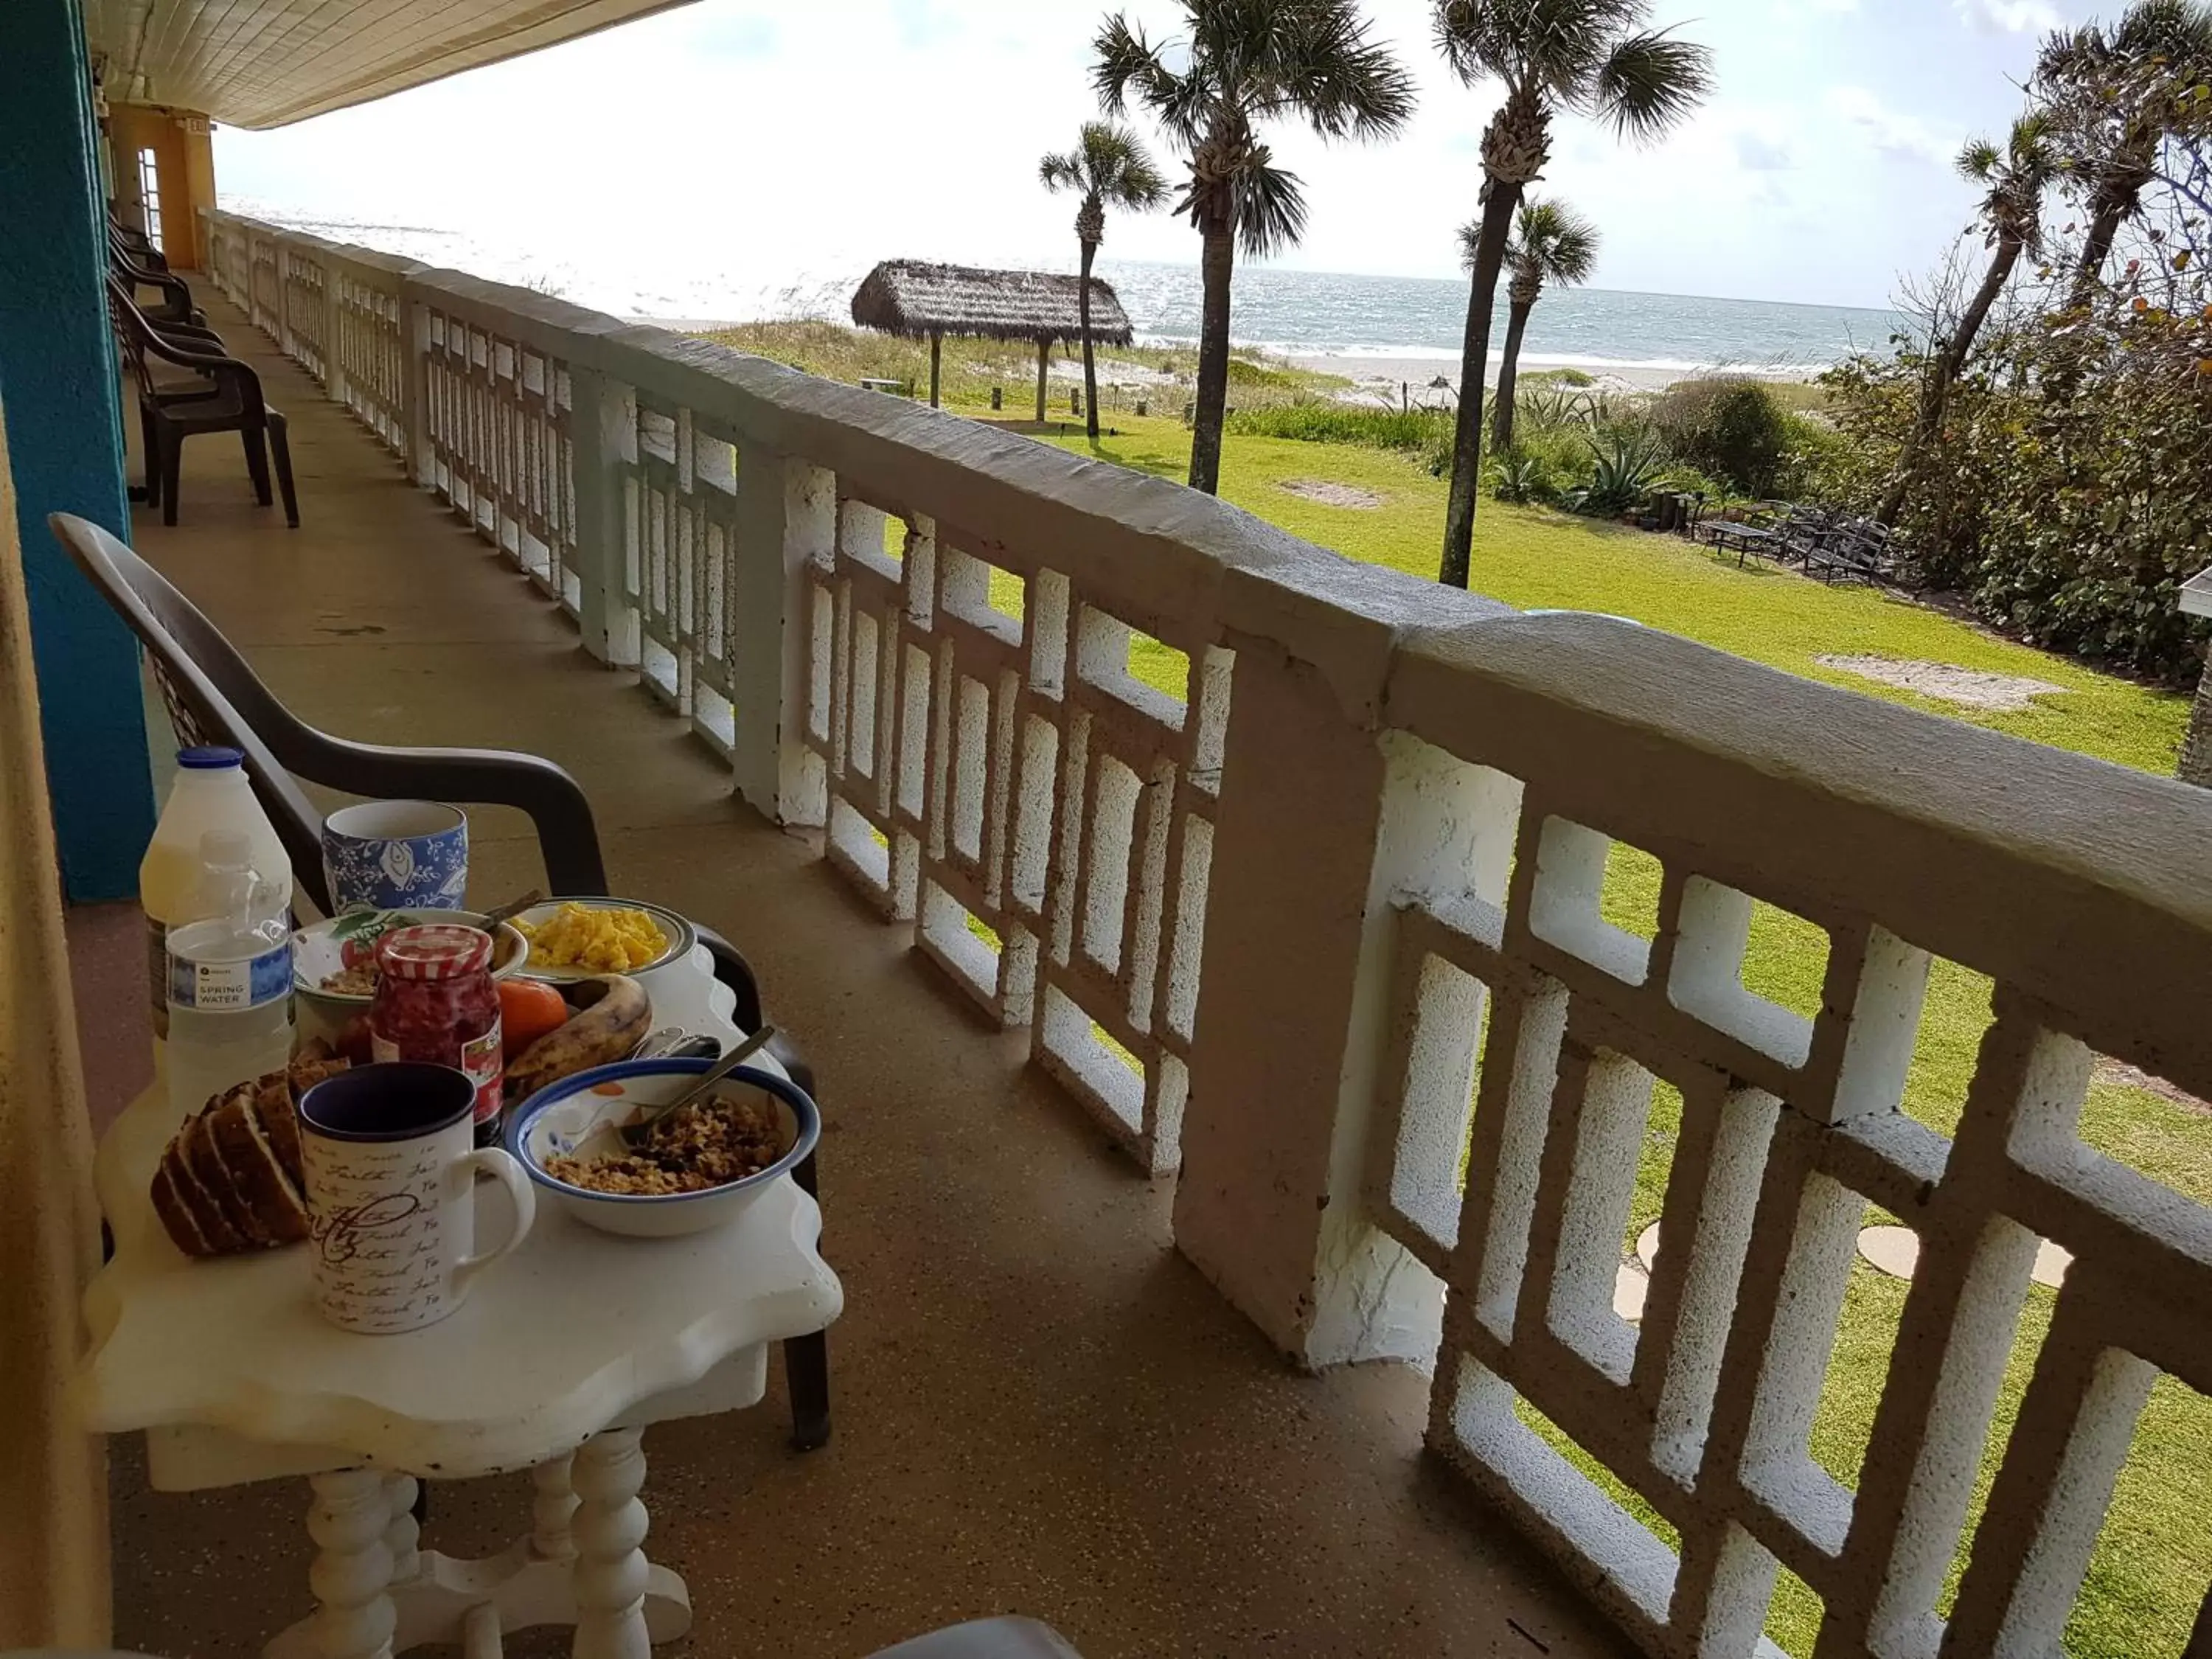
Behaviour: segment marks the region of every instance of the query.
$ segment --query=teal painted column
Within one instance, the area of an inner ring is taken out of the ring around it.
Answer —
[[[155,815],[135,638],[62,552],[45,522],[49,512],[71,511],[126,538],[130,535],[118,373],[106,316],[104,209],[79,0],[8,0],[5,48],[0,51],[0,398],[17,501],[49,783],[68,898],[81,902],[130,896]]]

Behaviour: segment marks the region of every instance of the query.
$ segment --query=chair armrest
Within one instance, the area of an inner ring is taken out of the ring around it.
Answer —
[[[757,1030],[765,1018],[757,977],[745,957],[719,933],[702,924],[694,923],[701,944],[705,945],[713,957],[714,978],[732,991],[736,1001],[731,1018],[741,1030],[749,1032]]]

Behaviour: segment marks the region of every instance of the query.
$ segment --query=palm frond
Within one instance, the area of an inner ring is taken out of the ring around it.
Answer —
[[[2201,60],[2212,54],[2212,10],[2197,0],[2138,0],[2123,15],[2111,34],[2111,44],[2118,52],[2133,58],[2160,56],[2179,61]]]
[[[1079,149],[1073,159],[1079,158],[1081,174],[1088,189],[1096,192],[1104,204],[1138,210],[1156,208],[1166,197],[1167,185],[1134,132],[1105,120],[1085,123],[1080,131]]]
[[[1082,156],[1077,153],[1064,154],[1054,153],[1042,158],[1039,166],[1039,181],[1050,191],[1085,189],[1089,185],[1084,171]]]
[[[1481,222],[1476,219],[1461,226],[1457,232],[1462,269],[1470,275],[1474,275],[1478,262],[1481,234]]]
[[[1671,29],[1634,33],[1616,42],[1589,83],[1586,98],[1567,101],[1586,103],[1589,112],[1613,128],[1618,136],[1638,143],[1655,141],[1686,121],[1709,94],[1713,85],[1713,55],[1709,46],[1674,38]]]
[[[1600,233],[1590,221],[1556,198],[1535,198],[1523,202],[1516,215],[1515,240],[1508,258],[1526,267],[1540,280],[1565,287],[1587,283],[1594,269],[1601,241]]]
[[[1996,143],[1987,138],[1978,137],[1967,141],[1956,159],[1955,167],[1960,175],[1968,182],[1988,183],[1996,173],[2004,159]]]
[[[1569,98],[1594,78],[1613,41],[1642,26],[1650,11],[1649,0],[1434,0],[1431,28],[1440,50],[1458,78],[1470,84],[1494,77],[1513,87],[1533,83]]]
[[[1249,257],[1264,258],[1294,246],[1302,239],[1307,221],[1307,210],[1301,179],[1292,173],[1262,162],[1242,173],[1233,183],[1234,222],[1240,245]]]
[[[1414,109],[1413,81],[1388,46],[1373,41],[1354,0],[1303,0],[1302,3],[1258,5],[1267,21],[1249,42],[1250,95],[1245,106],[1255,118],[1284,114],[1302,118],[1322,137],[1387,137],[1402,126]]]
[[[1115,115],[1125,112],[1133,97],[1139,104],[1158,109],[1170,100],[1176,78],[1166,67],[1159,50],[1146,37],[1140,25],[1132,25],[1124,15],[1115,14],[1104,22],[1094,40],[1093,88],[1103,109]]]

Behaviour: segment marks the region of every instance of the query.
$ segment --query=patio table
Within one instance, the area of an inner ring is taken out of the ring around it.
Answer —
[[[1739,568],[1743,567],[1747,553],[1763,550],[1781,539],[1777,531],[1731,521],[1720,521],[1709,525],[1711,544],[1724,550],[1732,542],[1738,554]]]
[[[484,1274],[459,1311],[438,1324],[403,1335],[360,1335],[331,1326],[313,1307],[303,1249],[192,1262],[169,1242],[147,1199],[148,1182],[176,1121],[158,1078],[102,1138],[94,1174],[115,1249],[85,1297],[92,1340],[78,1376],[79,1400],[89,1430],[147,1432],[149,1476],[156,1490],[191,1491],[304,1474],[314,1490],[307,1525],[318,1551],[309,1577],[319,1608],[268,1644],[264,1659],[379,1659],[425,1643],[460,1643],[469,1659],[496,1655],[503,1630],[572,1624],[577,1659],[637,1659],[690,1628],[689,1593],[678,1574],[646,1560],[641,1429],[653,1423],[750,1407],[763,1396],[769,1345],[824,1328],[842,1310],[842,1286],[818,1254],[819,1209],[788,1176],[775,1181],[729,1225],[683,1238],[638,1239],[602,1235],[543,1201],[524,1244]],[[527,1531],[497,1557],[462,1561],[420,1547],[413,1512],[419,1480],[460,1479],[530,1468],[534,1492]],[[655,1021],[737,1041],[732,993],[715,981],[703,946],[649,976]],[[512,1211],[498,1182],[477,1183],[478,1237],[504,1237]]]

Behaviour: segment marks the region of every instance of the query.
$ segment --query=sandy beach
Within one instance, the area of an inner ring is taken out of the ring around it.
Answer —
[[[1434,384],[1440,376],[1455,393],[1459,377],[1457,362],[1430,356],[1395,357],[1365,354],[1292,354],[1287,359],[1298,368],[1351,379],[1364,391],[1396,401],[1401,386],[1405,388],[1416,404],[1426,390],[1432,399],[1442,392]],[[1680,380],[1723,371],[1771,380],[1800,380],[1811,378],[1811,371],[1789,372],[1762,367],[1747,367],[1722,371],[1687,367],[1655,367],[1620,364],[1601,366],[1594,364],[1581,367],[1601,386],[1620,391],[1657,391]],[[1539,373],[1557,365],[1533,362],[1523,365],[1522,374]],[[1497,366],[1494,350],[1488,384],[1496,385]]]

